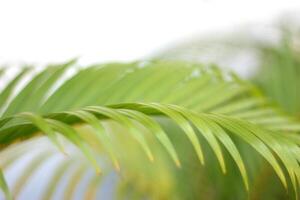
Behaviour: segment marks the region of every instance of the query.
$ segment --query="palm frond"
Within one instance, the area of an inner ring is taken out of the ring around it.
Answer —
[[[156,144],[151,142],[153,137],[162,145],[169,156],[178,167],[182,166],[178,150],[178,145],[172,138],[172,132],[162,126],[161,118],[169,119],[173,124],[181,129],[195,151],[200,163],[204,164],[207,159],[204,144],[209,146],[216,158],[222,171],[226,173],[226,159],[224,149],[229,153],[241,174],[246,190],[250,189],[247,170],[237,139],[250,146],[268,162],[278,176],[283,185],[287,189],[290,182],[296,195],[300,184],[299,162],[299,137],[292,132],[299,132],[300,126],[297,120],[286,115],[269,105],[264,97],[258,93],[254,86],[216,68],[212,68],[193,63],[157,61],[126,63],[114,63],[91,66],[80,70],[66,80],[61,79],[75,61],[71,61],[65,64],[49,67],[34,75],[28,83],[15,96],[14,91],[28,69],[22,70],[3,90],[0,96],[2,115],[0,119],[0,149],[4,151],[10,145],[18,141],[22,141],[44,133],[60,151],[65,152],[66,144],[60,140],[61,135],[77,147],[96,170],[97,174],[106,172],[99,162],[99,154],[108,154],[117,172],[125,161],[116,145],[115,137],[122,137],[112,133],[106,123],[114,123],[119,125],[126,134],[124,140],[133,140],[138,144],[138,148],[149,161],[154,163],[159,160],[162,153],[156,149]],[[54,189],[51,185],[58,181],[60,174],[67,169],[68,163],[61,164],[44,194],[50,197]],[[38,156],[24,173],[20,180],[21,185],[43,160]],[[66,198],[70,198],[80,178],[75,173],[67,189]],[[92,128],[90,135],[82,132],[79,127],[86,125]],[[3,176],[1,176],[1,186],[9,199],[9,194]],[[85,167],[79,166],[77,174],[84,172]],[[18,192],[22,186],[17,186]],[[87,192],[87,196],[94,192]]]

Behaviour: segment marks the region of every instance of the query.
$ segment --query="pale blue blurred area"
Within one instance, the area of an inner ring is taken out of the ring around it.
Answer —
[[[110,172],[105,178],[101,185],[100,189],[97,194],[97,198],[95,199],[108,199],[106,200],[114,199],[116,186],[118,182],[119,181],[120,181],[118,176],[117,173],[113,172]]]
[[[46,158],[40,166],[34,172],[23,186],[20,195],[15,199],[20,200],[39,200],[43,197],[41,196],[45,190],[47,185],[53,176],[57,168],[63,159],[68,159],[60,153],[56,153],[48,158]],[[11,167],[4,171],[9,187],[13,188],[18,179],[23,173],[24,169],[30,164],[34,157],[39,155],[39,152],[34,151],[29,153],[17,160],[15,162]],[[110,172],[104,176],[102,181],[100,182],[98,191],[97,192],[97,199],[113,199],[115,191],[115,187],[119,179],[118,174],[114,172]],[[74,173],[78,169],[78,165],[74,164],[74,165],[69,166],[59,181],[55,188],[55,192],[52,197],[53,200],[60,200],[64,199],[64,195],[65,189]],[[83,199],[89,182],[96,176],[94,169],[93,168],[86,169],[79,182],[76,186],[74,194],[72,199],[77,200]],[[5,199],[2,193],[0,193],[0,200],[5,200]]]

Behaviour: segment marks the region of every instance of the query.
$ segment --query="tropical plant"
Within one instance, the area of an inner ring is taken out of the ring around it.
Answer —
[[[299,101],[300,88],[299,53],[299,26],[291,21],[285,21],[285,23],[280,23],[279,26],[271,26],[261,29],[257,26],[244,28],[237,31],[215,36],[211,36],[204,38],[197,38],[187,42],[184,42],[158,54],[156,58],[167,60],[187,60],[195,62],[203,61],[217,63],[225,67],[236,68],[242,76],[247,78],[258,87],[272,104],[280,107],[291,115],[299,119],[300,106]],[[268,182],[273,182],[270,178],[270,169],[264,167],[261,174],[263,178],[258,178],[261,187]],[[259,199],[267,199],[262,196],[267,186],[263,186],[264,190],[259,189],[256,195]],[[274,194],[278,189],[274,188],[269,191]],[[274,199],[276,195],[269,198]],[[283,199],[283,197],[278,197],[278,199]],[[270,33],[264,35],[264,32]]]
[[[294,199],[298,198],[300,179],[300,134],[299,118],[286,109],[274,103],[262,81],[258,81],[260,85],[241,79],[237,75],[213,66],[189,62],[156,60],[127,63],[110,63],[80,68],[73,60],[63,64],[49,66],[37,72],[34,67],[24,67],[3,88],[0,95],[1,116],[0,121],[0,167],[0,184],[7,200],[20,198],[20,193],[33,174],[52,158],[57,158],[51,173],[48,177],[42,191],[36,195],[33,188],[31,199],[72,199],[75,195],[87,199],[97,199],[97,192],[103,188],[106,179],[112,180],[109,187],[113,195],[105,198],[128,199]],[[22,169],[13,186],[9,186],[4,176],[9,168],[18,164],[18,160],[31,154],[31,159]],[[66,179],[66,186],[61,186],[62,179]],[[63,190],[60,196],[56,193],[59,188]],[[5,67],[0,74],[5,74]]]

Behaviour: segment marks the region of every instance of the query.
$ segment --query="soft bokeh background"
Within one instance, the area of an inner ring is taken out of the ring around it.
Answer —
[[[187,54],[183,52],[189,52],[191,45],[200,38],[204,37],[230,35],[241,29],[245,33],[260,37],[266,40],[277,41],[277,33],[273,26],[277,23],[293,20],[297,23],[297,14],[300,10],[300,0],[253,0],[249,1],[239,0],[155,0],[148,1],[138,0],[53,0],[43,1],[39,0],[0,0],[0,66],[13,66],[25,63],[43,65],[49,62],[62,62],[75,57],[79,57],[79,64],[89,64],[97,62],[120,61],[128,61],[148,58],[159,55],[169,56],[163,52],[172,53],[173,48],[181,47],[184,51],[170,55],[180,58],[190,58],[197,55]],[[254,58],[242,56],[236,59],[221,64],[232,67],[245,77],[250,73]],[[40,171],[33,181],[40,181],[40,177],[44,177],[55,161]],[[9,179],[13,178],[22,168],[22,163],[15,168],[8,173]],[[32,198],[29,190],[24,192],[23,199]],[[110,189],[109,183],[107,188],[108,194]],[[10,70],[12,76],[15,70]],[[1,82],[0,89],[5,84]],[[203,59],[205,63],[211,61]],[[26,158],[22,162],[26,164]],[[216,51],[221,51],[218,47]]]

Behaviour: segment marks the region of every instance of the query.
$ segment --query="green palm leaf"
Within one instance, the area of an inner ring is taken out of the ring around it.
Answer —
[[[126,162],[127,158],[121,157],[122,151],[128,150],[127,157],[131,157],[134,163],[148,162],[141,157],[146,157],[154,164],[170,158],[178,167],[182,166],[178,144],[173,138],[172,131],[163,127],[162,119],[169,119],[173,125],[179,127],[183,134],[189,141],[202,165],[212,158],[207,158],[205,144],[211,149],[218,162],[223,173],[227,171],[228,158],[223,154],[228,152],[239,170],[246,190],[250,190],[247,168],[241,153],[240,141],[249,146],[266,160],[274,170],[286,189],[290,183],[297,196],[300,181],[299,166],[299,137],[294,133],[299,131],[300,126],[297,120],[287,116],[269,105],[264,97],[258,93],[254,86],[218,69],[185,62],[173,62],[157,61],[126,63],[115,63],[91,66],[78,71],[67,80],[62,79],[74,62],[48,67],[32,77],[31,81],[17,94],[13,94],[16,85],[22,78],[27,69],[23,71],[5,87],[0,95],[2,103],[0,108],[4,111],[0,119],[0,147],[4,154],[7,147],[16,142],[26,140],[43,133],[49,138],[56,147],[69,156],[73,155],[66,152],[67,144],[61,140],[61,136],[75,145],[83,154],[99,174],[106,175],[107,171],[99,157],[107,154],[116,170],[120,171],[120,166],[125,166],[130,174],[136,174],[130,170],[131,164]],[[86,167],[78,166],[78,172],[73,178],[66,190],[66,198],[71,198],[80,179],[79,173],[83,174]],[[59,176],[68,168],[66,164],[61,164],[45,192],[45,198],[54,192],[53,185],[59,180]],[[28,168],[18,184],[22,184],[43,160],[39,157]],[[136,157],[125,143],[131,141],[137,146],[133,149],[143,152],[143,156]],[[6,195],[10,198],[7,185],[1,173],[1,186]],[[116,138],[125,138],[123,149],[117,148]],[[115,127],[120,127],[120,132],[123,136],[112,131]],[[157,190],[153,190],[153,196],[158,195]],[[93,195],[93,189],[85,195]],[[93,129],[83,130],[86,126]],[[160,151],[160,145],[165,149]],[[163,156],[165,151],[168,156]],[[58,87],[53,87],[61,83]],[[21,186],[16,189],[20,190]]]

